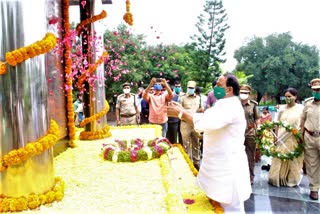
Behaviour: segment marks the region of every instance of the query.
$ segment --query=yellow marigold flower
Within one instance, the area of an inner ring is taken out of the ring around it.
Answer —
[[[7,70],[5,63],[1,62],[0,63],[0,75],[5,74],[6,74]]]
[[[49,191],[46,195],[46,202],[48,203],[52,203],[55,199],[55,193],[53,191]]]

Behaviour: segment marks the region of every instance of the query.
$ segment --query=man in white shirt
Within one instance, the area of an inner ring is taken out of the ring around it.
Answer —
[[[217,201],[224,209],[224,213],[245,213],[244,206],[244,201],[250,197],[251,191],[251,187],[250,180],[247,157],[245,152],[244,141],[244,135],[246,127],[246,121],[243,108],[238,97],[240,88],[237,78],[232,73],[227,73],[220,76],[214,89],[214,94],[218,101],[212,108],[208,109],[203,113],[192,113],[185,111],[183,107],[175,102],[171,102],[167,109],[168,115],[180,118],[191,125],[196,129],[204,131],[203,140],[204,140],[203,149],[203,159],[196,181],[197,185],[201,188],[212,201]]]

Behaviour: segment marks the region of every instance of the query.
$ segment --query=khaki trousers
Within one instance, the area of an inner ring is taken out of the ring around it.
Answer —
[[[320,185],[320,137],[312,137],[307,131],[304,135],[305,145],[304,155],[304,159],[306,166],[306,170],[309,181],[309,185],[310,191],[319,191]]]
[[[254,137],[251,136],[247,137],[246,135],[244,144],[245,146],[245,151],[247,155],[249,169],[250,175],[250,180],[252,184],[254,181],[254,171],[255,161],[256,145]]]
[[[200,144],[198,140],[198,135],[194,129],[193,127],[182,121],[181,120],[181,124],[180,129],[182,137],[182,141],[184,149],[189,155],[190,157],[190,145],[191,147],[191,155],[194,165],[200,166]]]

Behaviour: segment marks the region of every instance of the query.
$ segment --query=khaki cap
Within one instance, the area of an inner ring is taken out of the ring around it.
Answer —
[[[123,87],[127,86],[131,87],[130,83],[126,82],[121,86]]]
[[[249,85],[245,84],[244,84],[240,86],[240,94],[241,92],[250,93],[252,89],[251,88]]]
[[[196,82],[194,81],[188,81],[187,86],[188,87],[190,87],[195,88],[196,86]]]
[[[320,78],[316,78],[312,80],[311,83],[311,88],[314,89],[320,89]]]

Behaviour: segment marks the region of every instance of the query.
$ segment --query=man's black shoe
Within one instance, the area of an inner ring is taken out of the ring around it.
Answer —
[[[269,171],[271,166],[269,165],[271,164],[266,164],[268,165],[262,165],[261,169],[264,170]]]

